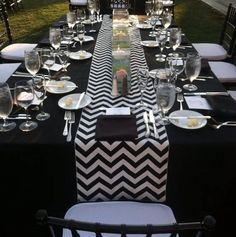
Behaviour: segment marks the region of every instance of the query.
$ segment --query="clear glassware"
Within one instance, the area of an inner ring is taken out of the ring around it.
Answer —
[[[151,12],[151,16],[149,20],[149,24],[152,26],[152,30],[149,35],[151,37],[155,37],[156,35],[155,28],[158,20],[158,16],[154,13],[156,12]]]
[[[49,32],[49,40],[52,47],[57,51],[59,50],[61,43],[61,39],[62,39],[61,35],[61,31],[60,28],[52,27],[50,27]]]
[[[58,57],[60,62],[62,66],[62,72],[64,72],[64,75],[60,77],[60,80],[70,80],[71,78],[71,77],[67,75],[67,68],[69,57],[70,51],[69,53],[68,45],[64,45],[60,47],[60,52],[59,50]]]
[[[97,22],[100,22],[100,0],[96,0],[96,11],[95,9],[97,16]]]
[[[164,62],[166,58],[166,55],[162,53],[165,47],[165,45],[167,41],[168,35],[167,37],[167,32],[164,30],[158,30],[156,33],[156,40],[159,45],[160,51],[160,53],[155,55],[156,59],[156,61]]]
[[[96,17],[94,13],[92,15],[92,12],[90,12],[89,17],[91,24],[91,29],[88,31],[91,33],[97,32],[96,31],[93,27]]]
[[[31,120],[29,120],[28,107],[32,104],[34,97],[34,92],[32,84],[27,81],[17,81],[15,85],[15,100],[18,106],[24,108],[27,115],[27,119],[26,122],[24,122],[19,126],[20,130],[24,131],[26,132],[31,131],[36,128],[37,128],[38,124],[35,122]]]
[[[16,123],[7,121],[7,119],[12,110],[13,106],[13,101],[11,93],[9,87],[7,83],[1,83],[0,81],[0,118],[2,118],[4,122],[2,123],[0,123],[0,132],[5,132],[10,131],[16,127]]]
[[[50,49],[44,49],[46,48],[42,49],[41,54],[41,59],[43,66],[47,69],[48,73],[48,76],[50,80],[51,78],[51,74],[50,69],[55,63],[55,53]]]
[[[46,97],[46,93],[45,84],[46,86],[45,78],[41,78],[43,77],[39,78],[35,78],[33,81],[33,85],[34,93],[37,98],[37,99],[41,100],[40,106],[41,108],[40,113],[36,115],[36,119],[40,121],[42,121],[46,120],[50,118],[50,114],[43,111],[43,101],[44,101]]]
[[[177,56],[178,54],[176,53],[176,49],[180,46],[182,38],[182,33],[180,28],[173,28],[169,29],[169,34],[170,32],[169,39],[169,43],[171,48],[172,46],[173,52],[174,53],[170,53],[169,56]]]
[[[139,67],[137,73],[137,81],[139,89],[141,93],[141,96],[140,103],[137,104],[136,107],[147,107],[147,103],[146,105],[143,101],[143,94],[146,89],[147,83],[148,83],[149,75],[149,68],[147,67]]]
[[[145,4],[145,12],[148,18],[150,16],[153,9],[153,5],[152,1],[146,1]]]
[[[189,91],[194,91],[198,89],[197,86],[192,84],[193,81],[199,76],[201,69],[201,57],[196,53],[188,53],[186,59],[186,64],[185,71],[186,77],[190,80],[190,84],[187,84],[183,86],[183,88]]]
[[[27,70],[32,76],[34,79],[41,66],[41,62],[39,52],[40,51],[36,50],[32,49],[34,50],[27,50],[24,52],[24,56],[25,66]]]
[[[158,21],[160,17],[160,16],[162,13],[164,9],[163,1],[161,0],[154,0],[153,5],[153,10],[156,14],[158,17]]]
[[[76,12],[74,11],[68,11],[66,17],[68,26],[71,32],[72,31],[73,33],[73,29],[76,23],[77,19]]]
[[[80,52],[82,49],[82,45],[84,40],[85,30],[85,26],[82,24],[78,24],[77,27],[77,34],[80,44]]]
[[[175,90],[175,85],[173,82],[169,82],[169,81],[165,79],[160,79],[162,80],[159,80],[156,90],[156,94],[157,104],[159,109],[161,121],[160,119],[159,123],[163,125],[167,125],[170,123],[167,117],[166,118],[166,113],[171,109],[174,104],[175,100],[176,91]]]
[[[172,13],[168,11],[164,11],[166,12],[163,12],[162,17],[162,24],[164,28],[164,29],[168,29],[171,24],[172,20]]]
[[[77,9],[76,16],[77,16],[77,20],[76,23],[81,23],[85,20],[86,16],[86,14],[85,9]]]
[[[87,6],[88,10],[90,13],[90,14],[94,15],[96,10],[96,0],[88,0],[87,2]]]
[[[72,30],[71,32],[68,26],[64,26],[62,30],[62,40],[65,41],[66,44],[70,45],[73,41],[74,36],[74,32]]]

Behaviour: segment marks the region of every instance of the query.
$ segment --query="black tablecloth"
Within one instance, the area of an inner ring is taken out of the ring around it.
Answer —
[[[39,128],[29,133],[23,133],[18,128],[10,132],[0,134],[1,166],[0,170],[1,184],[2,216],[4,220],[3,224],[6,228],[2,229],[4,237],[19,234],[26,236],[40,236],[40,232],[35,223],[34,216],[36,209],[46,208],[50,214],[62,217],[67,209],[76,202],[75,172],[74,151],[73,142],[67,143],[62,135],[64,124],[64,111],[58,107],[57,102],[62,95],[49,94],[44,104],[45,111],[50,112],[51,116],[49,120],[39,123]],[[223,230],[227,233],[226,229],[228,217],[236,211],[235,205],[236,195],[235,174],[234,170],[236,153],[236,133],[234,128],[226,127],[219,130],[214,130],[207,126],[198,130],[186,130],[170,125],[166,127],[170,143],[169,170],[168,174],[167,193],[168,204],[173,207],[178,220],[202,219],[205,214],[215,215],[219,224],[217,226],[219,235]],[[79,62],[71,60],[71,64],[68,68],[68,73],[79,87],[74,92],[81,92],[86,90],[91,59]],[[224,90],[218,80],[209,80],[205,82],[199,81],[193,82],[199,87],[199,91]],[[157,48],[145,48],[146,58],[150,69],[164,67],[164,64],[156,63],[154,55],[159,52]],[[96,41],[83,44],[84,49],[92,53]],[[73,138],[79,121],[81,112],[79,109],[76,113],[76,122],[73,126]],[[8,82],[13,87],[14,82],[23,78],[12,77]],[[144,30],[140,32],[143,39],[148,39],[148,31]],[[177,101],[171,111],[179,109]],[[182,86],[183,82],[178,81],[178,85]],[[34,118],[35,112],[30,111]]]

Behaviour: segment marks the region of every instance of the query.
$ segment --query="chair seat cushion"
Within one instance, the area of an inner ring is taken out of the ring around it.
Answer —
[[[15,43],[7,46],[1,50],[1,57],[4,59],[12,60],[23,61],[24,59],[24,51],[27,50],[31,50],[37,46],[37,44],[21,43]]]
[[[87,0],[70,0],[70,4],[72,5],[76,5],[85,6],[87,5]]]
[[[222,46],[218,44],[208,43],[194,43],[193,45],[194,47],[197,51],[199,55],[203,58],[210,60],[223,60],[227,58],[227,52]]]
[[[22,63],[3,63],[5,64],[0,64],[0,82],[4,82],[7,81],[7,80],[16,70],[20,65]]]
[[[65,219],[71,219],[88,222],[97,222],[109,224],[119,224],[142,225],[152,224],[154,225],[163,224],[167,224],[176,223],[174,215],[170,207],[162,204],[156,203],[146,203],[127,201],[113,201],[109,202],[98,202],[80,203],[73,206],[68,210],[65,216]],[[80,231],[80,237],[88,237],[95,236],[88,232],[84,232]],[[71,233],[67,230],[63,230],[63,237],[71,237]],[[169,234],[158,234],[157,237],[169,236]],[[103,237],[112,235],[107,234],[103,234]],[[132,237],[137,237],[137,235],[132,235]],[[121,236],[119,235],[113,235],[116,236]]]
[[[212,71],[216,76],[222,83],[230,83],[235,82],[236,84],[236,66],[230,63],[224,62],[217,62],[211,61],[210,60],[209,65]]]

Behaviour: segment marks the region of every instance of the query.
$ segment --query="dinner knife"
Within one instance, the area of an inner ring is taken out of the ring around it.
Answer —
[[[145,137],[149,137],[150,135],[150,131],[148,121],[148,115],[146,111],[143,113],[143,116],[144,122],[146,126],[146,130]]]
[[[85,94],[85,92],[81,93],[77,103],[75,107],[77,109],[78,109]]]
[[[215,96],[220,95],[229,96],[229,93],[227,92],[189,92],[191,93],[188,92],[183,94],[185,95],[189,95],[187,96],[194,95],[200,95]]]
[[[159,137],[156,127],[155,118],[152,110],[150,110],[149,113],[149,117],[150,121],[153,125],[154,132],[154,136],[155,138],[159,138]]]

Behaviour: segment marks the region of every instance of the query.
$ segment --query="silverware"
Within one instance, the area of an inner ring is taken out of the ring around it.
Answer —
[[[67,110],[66,110],[64,115],[65,125],[63,132],[63,136],[67,136],[68,134],[68,120],[72,119],[71,118],[71,111]]]
[[[206,79],[204,78],[197,78],[193,81],[197,80],[198,81],[206,81]],[[182,81],[186,81],[190,79],[189,78],[178,78]]]
[[[149,137],[150,135],[150,131],[148,121],[148,115],[146,111],[143,113],[143,116],[144,122],[146,126],[146,130],[145,137]]]
[[[223,126],[236,126],[236,121],[229,121],[221,122],[217,121],[213,118],[211,118],[211,119],[208,124],[210,124],[208,125],[215,129],[219,129],[220,128]]]
[[[71,137],[72,124],[75,123],[75,112],[71,112],[71,117],[69,121],[69,133],[68,133],[66,141],[69,142],[71,141],[72,135]]]
[[[26,117],[28,116],[16,116],[14,117],[8,117],[7,120],[22,120],[31,119],[31,116]]]
[[[179,93],[177,95],[177,100],[180,104],[180,110],[183,110],[183,105],[182,104],[184,100],[183,94]]]
[[[189,92],[191,93],[184,93],[184,95],[206,95],[211,96],[222,95],[229,96],[229,93],[227,92],[193,92],[195,93]]]
[[[149,117],[150,121],[153,125],[154,133],[154,137],[158,139],[159,137],[159,135],[156,128],[155,118],[152,110],[150,110],[149,113]]]

